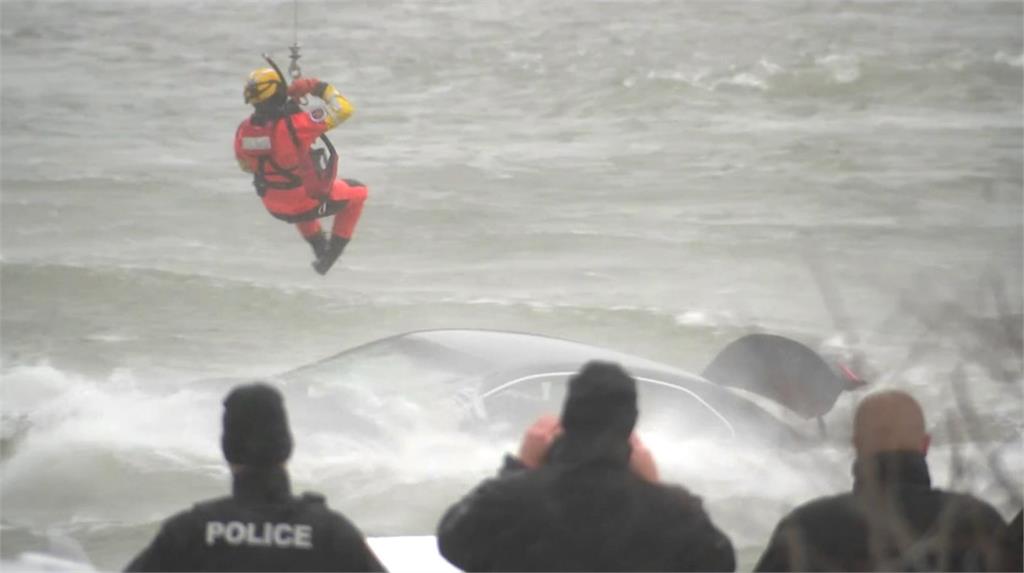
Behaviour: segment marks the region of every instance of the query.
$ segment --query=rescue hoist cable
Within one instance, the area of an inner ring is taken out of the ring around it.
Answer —
[[[293,4],[294,10],[293,31],[294,29],[293,44],[290,48],[290,56],[289,74],[293,80],[301,77],[301,70],[297,60],[301,57],[298,39],[298,0],[294,0]],[[325,145],[327,153],[323,155],[320,149],[322,158],[315,159],[318,172],[322,172],[321,168],[329,168],[330,161],[337,162],[337,153],[332,143],[324,132],[318,137]],[[287,92],[288,86],[288,79],[268,53],[263,53],[262,56],[281,79],[283,87]],[[298,139],[289,120],[288,126],[294,142],[298,148]],[[321,160],[327,164],[322,164]]]
[[[301,69],[297,61],[301,58],[300,47],[298,40],[298,0],[293,0],[293,44],[290,48],[290,63],[288,71],[292,79],[301,78]]]

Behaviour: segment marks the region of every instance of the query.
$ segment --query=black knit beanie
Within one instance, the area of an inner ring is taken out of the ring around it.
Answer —
[[[264,383],[256,383],[235,387],[224,400],[223,429],[221,444],[225,458],[229,463],[256,467],[272,467],[284,463],[290,456],[292,449],[292,440],[282,396],[276,389]]]
[[[611,435],[628,438],[634,427],[638,416],[637,403],[636,382],[617,364],[608,362],[592,361],[584,365],[581,371],[570,379],[568,394],[564,403],[561,419],[562,426],[567,435]]]

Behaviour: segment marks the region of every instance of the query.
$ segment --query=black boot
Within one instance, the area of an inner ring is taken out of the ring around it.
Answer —
[[[313,267],[320,275],[325,275],[342,253],[350,240],[336,235],[332,235],[328,246],[325,253],[313,263]]]
[[[328,247],[327,235],[322,231],[305,239],[310,243],[313,250],[315,258],[318,259],[322,258],[326,254]]]

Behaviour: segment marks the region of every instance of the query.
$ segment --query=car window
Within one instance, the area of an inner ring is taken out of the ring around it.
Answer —
[[[637,429],[641,432],[659,432],[679,440],[714,437],[730,438],[736,436],[732,425],[724,416],[709,405],[695,392],[671,383],[651,378],[637,377],[639,419]],[[491,431],[502,434],[521,433],[539,416],[546,413],[559,415],[566,393],[568,380],[575,372],[551,372],[522,376],[505,381],[479,396],[475,409],[477,417],[482,420]]]

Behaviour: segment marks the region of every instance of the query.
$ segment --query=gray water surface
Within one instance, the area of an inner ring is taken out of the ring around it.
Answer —
[[[222,378],[265,377],[376,338],[414,329],[471,326],[541,333],[607,346],[698,372],[729,340],[754,329],[862,349],[881,373],[873,386],[905,388],[921,398],[938,439],[931,458],[937,485],[973,491],[1010,515],[1019,509],[984,461],[993,450],[1008,464],[1019,497],[1023,467],[1020,335],[1024,242],[1022,199],[1024,80],[1021,2],[645,1],[297,1],[303,70],[340,87],[357,113],[331,135],[341,154],[341,175],[365,181],[371,191],[355,239],[337,267],[325,279],[309,270],[309,250],[294,230],[267,215],[231,154],[233,131],[247,113],[241,94],[246,76],[269,50],[283,63],[295,35],[293,2],[2,1],[2,177],[0,249],[3,401],[2,555],[11,559],[54,530],[81,542],[96,566],[119,569],[150,539],[161,519],[197,500],[227,492],[227,476],[217,445]],[[371,535],[430,534],[443,508],[496,468],[505,447],[444,430],[428,406],[403,399],[417,379],[362,389],[389,408],[404,408],[415,431],[396,427],[388,450],[364,438],[342,418],[299,441],[291,467],[297,489],[317,489]],[[666,479],[683,482],[705,499],[713,518],[734,540],[743,570],[752,567],[777,519],[797,502],[849,487],[850,453],[842,437],[856,395],[837,404],[834,440],[810,453],[775,452],[705,443],[676,444],[649,437]],[[978,421],[966,428],[950,372],[961,362]]]

